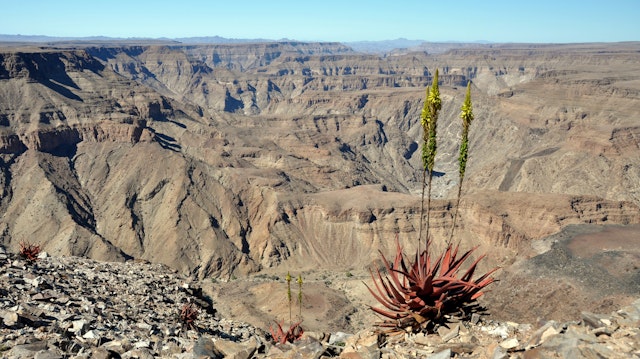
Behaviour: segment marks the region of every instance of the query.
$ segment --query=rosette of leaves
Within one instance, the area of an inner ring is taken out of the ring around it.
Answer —
[[[270,326],[269,330],[273,340],[277,344],[284,344],[288,342],[291,343],[301,338],[304,332],[301,326],[301,322],[292,323],[287,331],[282,328],[283,322],[274,321],[277,326],[278,327]]]
[[[196,329],[195,322],[197,320],[199,313],[199,309],[195,304],[191,302],[186,302],[188,303],[184,303],[180,311],[180,320],[182,323],[183,329]]]
[[[38,260],[38,254],[39,256],[41,250],[40,246],[31,244],[31,243],[24,241],[20,243],[19,255],[23,258],[29,262],[34,262]]]
[[[485,293],[481,290],[495,281],[491,274],[498,269],[497,267],[473,280],[478,264],[485,256],[481,256],[465,269],[462,269],[464,262],[468,260],[476,248],[470,249],[459,256],[459,246],[448,245],[444,252],[437,258],[432,258],[429,252],[429,242],[423,252],[417,252],[413,262],[407,260],[397,239],[395,260],[391,264],[381,252],[381,257],[387,273],[384,277],[379,269],[370,272],[375,288],[366,287],[383,308],[371,307],[373,311],[387,318],[387,320],[377,325],[388,328],[392,331],[399,331],[410,327],[414,331],[428,331],[434,327],[429,324],[434,324],[442,320],[445,314],[457,312],[469,305]]]

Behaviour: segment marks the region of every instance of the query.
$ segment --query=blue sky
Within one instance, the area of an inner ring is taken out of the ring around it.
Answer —
[[[62,36],[161,37],[219,36],[233,38],[295,39],[305,41],[338,41],[385,40],[403,38],[414,40],[445,41],[535,42],[540,43],[640,41],[640,0],[536,0],[487,1],[477,0],[438,1],[424,0],[361,1],[337,0],[310,1],[300,0],[232,0],[224,1],[208,0],[156,1],[118,0],[101,1],[89,0],[0,0],[0,34],[9,34]]]

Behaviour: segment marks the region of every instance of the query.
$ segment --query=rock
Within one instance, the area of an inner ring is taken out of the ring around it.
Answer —
[[[601,321],[600,316],[597,315],[589,312],[584,312],[584,310],[581,314],[581,317],[584,323],[589,326],[593,328],[599,328],[605,326],[605,324]]]
[[[419,333],[409,338],[415,343],[415,344],[423,346],[434,346],[441,343],[442,341],[441,337],[438,335],[433,334],[429,335],[423,333]]]
[[[324,354],[325,350],[321,343],[311,338],[303,339],[294,343],[287,343],[283,345],[278,345],[271,348],[266,354],[265,358],[295,359],[299,358],[310,359],[318,359]]]
[[[545,342],[548,338],[552,336],[560,333],[560,329],[557,329],[558,325],[555,321],[548,321],[541,327],[536,330],[530,337],[527,343],[527,348],[533,348],[538,346]]]
[[[443,343],[444,341],[445,343],[458,336],[460,331],[460,327],[459,324],[457,324],[450,329],[443,326],[439,327],[438,329],[438,333],[441,337]]]
[[[136,342],[133,345],[133,347],[137,349],[140,348],[149,348],[150,346],[150,341],[148,340],[144,340]]]
[[[490,354],[490,358],[493,359],[505,359],[509,358],[509,355],[508,355],[506,350],[500,346],[498,345],[494,345],[496,346],[491,347]]]
[[[123,359],[133,359],[131,358],[140,359],[151,359],[155,358],[151,350],[147,348],[136,348],[136,349],[129,351],[125,353],[120,357]]]
[[[224,358],[235,359],[247,359],[251,358],[258,348],[258,343],[256,339],[252,338],[246,341],[242,342],[236,342],[220,338],[214,341],[214,346],[217,352],[221,353]]]
[[[452,352],[450,349],[445,349],[447,350],[444,350],[435,354],[428,356],[427,359],[446,359],[451,358],[453,353]]]
[[[353,353],[358,353],[359,357],[363,359],[375,359],[380,358],[381,353],[379,345],[380,343],[380,334],[369,330],[359,332],[355,335],[349,335],[344,343],[344,347],[340,355],[342,357],[348,357]],[[351,357],[355,357],[353,354]]]
[[[353,334],[350,334],[342,332],[335,332],[337,333],[332,333],[329,339],[328,343],[331,345],[345,345],[346,342],[352,337],[353,337]]]
[[[5,326],[10,327],[14,326],[18,323],[20,319],[18,314],[16,312],[8,311],[4,311],[3,316],[2,314],[3,321]]]
[[[519,341],[515,338],[511,338],[504,341],[503,341],[499,344],[501,348],[508,350],[511,349],[518,347],[519,343]]]
[[[508,324],[504,323],[501,323],[497,325],[492,327],[483,327],[484,330],[490,335],[504,339],[508,338],[510,334],[511,334],[513,330]]]
[[[2,355],[10,358],[21,359],[34,358],[36,354],[41,351],[46,351],[47,347],[47,343],[43,341],[35,341],[30,343],[24,344],[20,344],[13,347],[7,352]]]
[[[196,341],[192,352],[195,357],[202,357],[202,356],[214,359],[219,358],[224,358],[224,354],[218,350],[215,344],[211,338],[201,337]]]
[[[85,320],[77,320],[72,322],[72,327],[68,330],[74,333],[78,336],[80,336],[84,335],[87,331],[89,327],[89,323]]]
[[[116,352],[107,350],[107,349],[100,347],[98,348],[93,348],[91,349],[90,358],[93,359],[110,359],[120,357],[120,355]]]
[[[34,359],[63,359],[63,356],[56,350],[44,350],[36,353],[34,357]]]

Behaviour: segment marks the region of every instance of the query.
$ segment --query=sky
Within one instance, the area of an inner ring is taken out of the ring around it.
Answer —
[[[640,41],[640,0],[459,0],[455,1],[409,0],[351,0],[330,0],[316,1],[294,0],[187,0],[175,1],[111,0],[107,1],[83,0],[0,0],[0,35],[41,35],[67,37],[105,36],[127,38],[169,38],[215,36],[228,38],[349,42],[389,40],[403,38],[411,40],[472,42],[477,41],[503,42],[555,43]]]

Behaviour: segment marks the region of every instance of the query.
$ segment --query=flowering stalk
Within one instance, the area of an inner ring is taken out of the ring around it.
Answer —
[[[299,315],[299,319],[302,320],[302,316],[301,312],[302,308],[302,286],[303,282],[302,277],[299,273],[299,275],[296,282],[298,283],[299,291],[298,290],[298,295]]]
[[[288,272],[285,278],[287,282],[287,292],[289,308],[290,322],[291,324],[292,322],[292,317],[291,304],[292,300],[291,289],[291,282],[292,278],[289,272]]]
[[[462,185],[465,174],[466,167],[468,156],[468,136],[470,124],[474,120],[474,115],[472,110],[471,95],[470,91],[471,87],[471,82],[469,81],[468,83],[464,102],[461,108],[460,118],[462,119],[462,135],[458,160],[459,162],[459,178],[457,200],[452,227],[450,234],[449,243],[451,242],[456,224],[458,215],[458,211],[460,203]]]
[[[438,70],[436,69],[431,88],[427,92],[426,98],[421,115],[421,124],[423,128],[423,145],[422,149],[423,177],[422,198],[420,222],[419,235],[419,242],[421,241],[424,212],[425,187],[428,186],[427,201],[426,242],[429,241],[430,213],[430,203],[434,165],[437,151],[437,123],[438,115],[442,105],[438,85]],[[427,182],[427,173],[428,175],[428,185]]]

